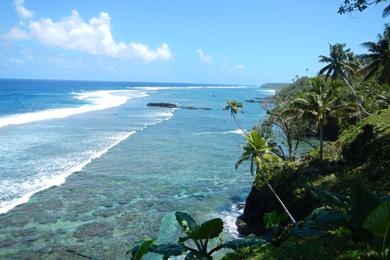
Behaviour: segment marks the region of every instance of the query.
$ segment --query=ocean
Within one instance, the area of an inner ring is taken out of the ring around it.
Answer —
[[[69,250],[91,256],[120,259],[126,257],[125,253],[134,242],[147,236],[165,242],[174,240],[179,232],[175,223],[174,214],[176,210],[186,211],[201,222],[215,216],[224,219],[224,238],[237,236],[234,222],[239,213],[238,203],[244,200],[250,190],[253,179],[245,165],[236,172],[233,165],[242,152],[240,146],[244,140],[229,113],[222,110],[228,98],[243,101],[244,113],[237,116],[244,128],[249,129],[264,118],[265,112],[259,103],[249,103],[244,100],[272,96],[274,91],[252,86],[158,83],[107,82],[44,80],[11,80],[1,79],[0,87],[0,258],[76,258]],[[206,107],[212,110],[171,109],[145,106],[150,102],[168,102],[185,106]]]

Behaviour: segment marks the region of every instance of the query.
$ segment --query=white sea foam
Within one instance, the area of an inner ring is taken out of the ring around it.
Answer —
[[[112,148],[132,135],[136,133],[136,131],[131,131],[129,132],[121,132],[117,135],[111,137],[111,142],[101,149],[97,151],[95,150],[84,152],[84,158],[86,158],[79,161],[67,158],[62,158],[57,161],[57,165],[61,165],[60,169],[51,169],[45,168],[38,170],[38,174],[21,180],[17,182],[14,180],[4,180],[0,181],[0,198],[14,197],[11,199],[7,199],[4,201],[0,201],[0,214],[5,213],[17,206],[28,202],[31,196],[38,192],[49,188],[53,186],[59,186],[63,184],[68,176],[83,169],[87,165],[107,152]],[[175,109],[171,109],[164,111],[160,111],[150,114],[150,116],[156,119],[148,123],[142,127],[137,129],[137,132],[143,130],[149,126],[157,124],[172,118]],[[79,99],[90,98],[94,98],[100,94],[85,92],[87,93],[74,93]]]
[[[237,134],[242,135],[243,133],[241,129],[237,129],[235,130],[225,131],[222,133],[227,134]]]
[[[75,172],[81,171],[84,167],[107,152],[112,148],[132,135],[136,133],[136,131],[129,132],[122,132],[111,138],[115,141],[98,151],[90,151],[90,157],[77,163],[68,161],[62,162],[66,165],[62,169],[54,172],[47,173],[47,169],[35,175],[30,179],[26,178],[17,183],[7,180],[0,181],[1,193],[9,196],[14,194],[18,196],[13,199],[0,202],[0,214],[6,213],[13,208],[28,201],[32,195],[38,192],[49,188],[53,186],[58,186],[63,184],[68,176]]]
[[[269,89],[259,89],[258,92],[262,92],[265,93],[263,92],[268,93],[274,95],[275,95],[276,91],[277,90]]]
[[[145,92],[133,90],[115,90],[113,91],[103,90],[98,91],[77,93],[72,93],[76,99],[86,101],[90,104],[83,105],[79,107],[67,108],[49,109],[35,112],[16,114],[0,118],[0,128],[11,125],[17,125],[52,119],[64,118],[75,115],[95,111],[102,110],[119,106],[125,104],[129,99],[147,96]]]
[[[233,238],[238,238],[239,236],[237,229],[236,221],[238,217],[242,214],[244,209],[243,206],[243,201],[239,203],[233,204],[229,210],[224,211],[220,212],[219,216],[220,216],[225,224],[225,228],[228,232]]]
[[[239,89],[254,88],[258,88],[255,86],[181,86],[161,87],[157,87],[149,86],[147,87],[135,87],[131,89],[133,89],[150,91],[167,90],[176,90],[195,89]]]
[[[241,129],[237,129],[235,130],[231,130],[220,132],[204,132],[192,133],[195,135],[216,135],[214,134],[218,135],[233,134],[237,134],[241,135],[243,134]]]

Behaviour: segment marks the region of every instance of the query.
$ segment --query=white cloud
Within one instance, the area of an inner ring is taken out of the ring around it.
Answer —
[[[233,67],[237,70],[244,70],[245,68],[246,67],[242,64],[238,64]]]
[[[2,38],[8,40],[20,40],[29,39],[30,37],[30,35],[26,32],[21,29],[22,28],[17,27],[13,27],[9,30],[10,31],[1,37]]]
[[[8,60],[12,63],[17,64],[23,64],[24,62],[22,59],[14,57],[12,57]]]
[[[157,49],[150,49],[148,45],[137,42],[126,43],[122,41],[116,42],[113,37],[110,24],[111,18],[108,13],[101,12],[98,17],[94,17],[85,22],[76,10],[72,10],[71,15],[56,22],[49,18],[31,19],[26,26],[29,32],[25,32],[19,29],[12,28],[9,33],[3,36],[11,40],[16,40],[29,37],[38,41],[45,45],[66,49],[82,51],[94,55],[104,55],[119,58],[132,58],[147,62],[159,60],[172,60],[173,56],[167,43],[162,43]],[[23,0],[17,0],[14,2],[17,11],[21,18],[32,17],[32,12],[23,7]]]
[[[245,70],[245,66],[242,64],[233,64],[235,65],[230,64],[227,58],[225,58],[224,61],[225,68],[228,73],[231,73],[235,71],[241,71]]]
[[[33,16],[33,12],[24,7],[24,0],[15,0],[14,3],[14,5],[18,14],[21,19],[31,19]]]
[[[214,63],[214,61],[213,57],[210,56],[205,53],[204,52],[202,49],[198,49],[197,52],[199,55],[199,56],[204,63],[205,61],[205,63],[210,65]]]

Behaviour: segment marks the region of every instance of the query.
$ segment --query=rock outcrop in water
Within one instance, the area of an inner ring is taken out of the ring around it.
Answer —
[[[160,102],[158,103],[148,103],[147,106],[154,107],[172,108],[188,109],[191,110],[211,110],[211,108],[198,107],[188,106],[179,106],[175,104],[171,103],[168,103]]]

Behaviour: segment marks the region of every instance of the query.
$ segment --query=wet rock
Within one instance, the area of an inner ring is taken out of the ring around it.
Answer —
[[[45,212],[45,214],[35,216],[34,219],[34,220],[40,224],[53,224],[57,222],[60,218],[61,217],[53,212]]]
[[[166,103],[160,102],[162,103],[148,103],[147,106],[153,107],[157,107],[172,108],[177,108],[179,107],[175,104],[170,103]]]
[[[93,223],[89,223],[79,226],[75,231],[73,235],[74,237],[79,238],[101,237],[111,237],[113,232],[113,227],[111,224],[102,222],[95,222]]]
[[[253,99],[250,99],[245,101],[248,103],[256,103],[257,101]]]
[[[17,242],[14,240],[9,239],[7,240],[0,241],[0,248],[3,248],[12,246],[16,244]]]
[[[188,106],[180,106],[178,107],[182,109],[197,110],[211,110],[211,108],[198,107]]]
[[[34,235],[36,232],[36,228],[34,227],[30,228],[27,228],[13,231],[12,234],[13,237],[26,237]]]
[[[18,215],[14,216],[7,215],[3,215],[1,219],[0,217],[0,226],[3,227],[11,227],[9,226],[16,227],[22,227],[26,225],[30,221],[26,218],[20,217]]]
[[[163,102],[159,103],[148,103],[147,106],[151,107],[155,107],[172,108],[176,108],[192,110],[211,110],[211,108],[198,107],[190,106],[179,106],[175,104],[171,103],[166,103]]]
[[[115,209],[101,209],[103,210],[98,210],[93,213],[94,216],[99,217],[104,217],[104,218],[113,216],[119,214],[119,211]]]
[[[253,234],[260,235],[264,234],[267,231],[262,220],[264,214],[276,209],[281,211],[279,203],[269,189],[265,186],[261,187],[252,187],[252,189],[246,200],[245,204],[244,213],[240,216],[238,218],[236,222],[237,230],[240,234],[245,235]],[[307,216],[318,204],[312,195],[308,192],[301,194],[302,198],[298,200],[295,199],[293,194],[294,190],[292,182],[294,178],[285,179],[285,183],[276,184],[272,183],[274,189],[283,200],[284,203],[296,220],[300,220]]]

